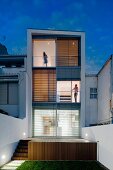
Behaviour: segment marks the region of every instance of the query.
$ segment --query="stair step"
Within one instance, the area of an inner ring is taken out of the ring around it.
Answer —
[[[28,157],[13,157],[12,160],[28,160]]]
[[[16,149],[13,155],[12,160],[28,160],[28,142],[31,140],[20,140]]]
[[[26,145],[20,145],[19,144],[18,149],[28,149],[28,146]]]
[[[14,156],[21,157],[28,157],[28,153],[19,153],[15,152],[14,155]]]
[[[15,152],[22,153],[28,153],[28,149],[18,148],[17,148]]]

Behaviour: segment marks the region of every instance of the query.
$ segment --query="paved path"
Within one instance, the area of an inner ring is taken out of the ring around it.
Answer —
[[[14,160],[16,161],[12,161],[6,164],[1,168],[0,169],[3,170],[16,170],[16,168],[22,164],[22,163],[26,161],[23,160]]]

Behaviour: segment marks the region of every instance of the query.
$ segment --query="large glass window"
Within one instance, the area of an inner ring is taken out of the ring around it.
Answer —
[[[79,110],[34,110],[33,117],[33,136],[79,136]]]
[[[57,129],[57,136],[79,136],[79,111],[77,110],[58,110],[57,113],[58,126]]]
[[[70,103],[74,102],[79,103],[80,101],[80,81],[57,81],[57,102],[65,102],[69,103],[72,102]]]
[[[55,67],[56,63],[55,58],[56,53],[55,50],[56,52],[55,45],[55,41],[53,40],[33,40],[33,67]]]
[[[56,119],[55,121],[56,111],[54,110],[34,110],[33,117],[33,136],[55,136],[56,134],[56,125],[55,127],[56,121],[55,123]]]

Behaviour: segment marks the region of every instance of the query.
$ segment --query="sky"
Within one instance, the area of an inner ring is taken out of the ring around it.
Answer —
[[[86,73],[97,73],[102,66],[109,57],[113,52],[113,0],[31,0],[33,1],[27,0],[0,0],[0,42],[6,46],[10,54],[26,54],[27,40],[27,28],[46,29],[64,30],[83,31],[86,33]]]

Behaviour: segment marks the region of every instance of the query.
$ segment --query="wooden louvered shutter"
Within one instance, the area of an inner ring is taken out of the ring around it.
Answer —
[[[60,66],[67,66],[68,64],[68,40],[57,40],[57,65]]]
[[[78,40],[57,40],[57,66],[77,66],[78,64]]]
[[[56,75],[55,70],[34,70],[33,73],[33,101],[36,102],[43,102],[54,101],[56,97],[55,98],[56,88]]]
[[[69,40],[69,57],[68,55],[69,59],[69,66],[73,66],[78,65],[78,40]]]

